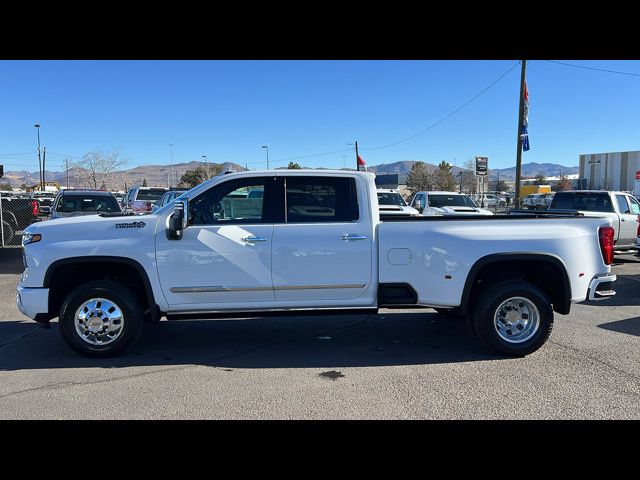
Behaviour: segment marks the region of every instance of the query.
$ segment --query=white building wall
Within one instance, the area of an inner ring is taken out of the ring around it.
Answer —
[[[628,152],[615,152],[595,154],[585,154],[580,156],[580,168],[583,173],[587,189],[622,190],[633,191],[635,180],[636,171],[640,171],[640,151],[632,151]]]

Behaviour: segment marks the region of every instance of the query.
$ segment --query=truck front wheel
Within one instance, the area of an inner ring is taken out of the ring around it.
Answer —
[[[130,290],[118,283],[108,280],[88,282],[74,289],[66,298],[62,305],[59,316],[60,331],[64,339],[71,348],[82,355],[90,357],[106,357],[118,355],[134,343],[140,336],[142,329],[144,312],[140,303]]]
[[[476,335],[485,346],[495,351],[509,356],[520,357],[527,355],[537,350],[544,344],[551,334],[554,319],[551,304],[546,294],[536,286],[528,282],[516,280],[509,280],[497,283],[482,291],[474,309],[471,321]]]

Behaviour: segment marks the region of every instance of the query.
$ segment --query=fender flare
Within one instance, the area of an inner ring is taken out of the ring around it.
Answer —
[[[476,280],[476,278],[481,269],[490,264],[495,263],[502,263],[510,261],[541,261],[552,265],[560,270],[564,291],[562,297],[562,301],[554,305],[554,310],[562,314],[568,314],[571,306],[571,285],[567,271],[566,266],[560,257],[552,254],[541,252],[516,252],[514,253],[499,253],[487,255],[476,261],[471,268],[467,276],[464,287],[461,302],[461,307],[463,312],[467,312],[471,298],[471,292]]]
[[[50,288],[51,279],[58,268],[66,265],[86,263],[114,263],[125,264],[134,267],[142,279],[149,306],[157,308],[157,304],[149,278],[148,273],[140,263],[130,258],[115,256],[86,256],[84,257],[69,257],[52,262],[46,270],[43,282],[43,288]]]

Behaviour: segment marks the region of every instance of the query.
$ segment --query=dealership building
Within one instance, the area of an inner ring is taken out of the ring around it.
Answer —
[[[596,189],[626,191],[633,191],[636,180],[640,175],[640,151],[628,151],[626,152],[618,152],[580,155],[579,160],[579,177],[581,184],[579,189]]]

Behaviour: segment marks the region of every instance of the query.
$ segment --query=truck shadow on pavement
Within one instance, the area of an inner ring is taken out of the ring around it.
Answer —
[[[636,336],[640,336],[640,317],[634,317],[627,319],[621,320],[598,325],[598,327],[603,329],[612,331]]]
[[[613,289],[616,291],[616,295],[612,297],[602,300],[585,302],[584,305],[593,306],[599,308],[615,306],[640,306],[640,275],[633,275],[617,274],[617,279],[614,283]]]
[[[364,315],[254,319],[162,321],[156,324],[146,324],[140,341],[119,357],[103,359],[93,359],[82,357],[69,349],[59,335],[57,322],[52,322],[52,329],[44,329],[27,322],[1,322],[0,329],[12,327],[11,340],[6,334],[0,337],[0,370],[68,368],[118,368],[136,366],[182,365],[199,365],[232,370],[236,368],[326,368],[413,365],[493,360],[506,358],[484,349],[468,330],[465,321],[448,319],[429,310],[419,313],[381,313],[377,315]]]

